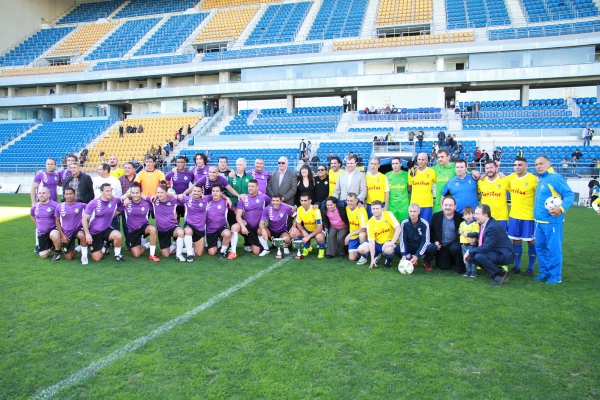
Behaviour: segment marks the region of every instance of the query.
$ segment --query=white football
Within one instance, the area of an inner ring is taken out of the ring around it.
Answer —
[[[398,269],[401,274],[412,274],[414,270],[414,266],[412,262],[408,260],[404,259],[405,260],[401,260],[398,266]]]
[[[556,207],[560,207],[562,204],[562,200],[560,197],[552,196],[545,200],[545,208],[549,211],[553,210]]]

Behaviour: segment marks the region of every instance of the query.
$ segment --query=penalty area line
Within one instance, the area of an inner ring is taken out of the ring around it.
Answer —
[[[171,330],[176,326],[184,324],[193,316],[203,311],[222,300],[266,274],[279,267],[291,259],[291,257],[287,257],[241,282],[231,287],[225,291],[211,298],[207,301],[199,306],[171,320],[147,334],[132,341],[103,358],[92,363],[52,386],[40,391],[30,399],[34,400],[49,399],[56,395],[58,392],[80,382],[100,370],[110,365],[122,357],[135,351],[150,341]]]

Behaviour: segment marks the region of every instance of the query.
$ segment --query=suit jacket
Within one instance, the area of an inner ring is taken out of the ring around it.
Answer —
[[[283,196],[285,203],[291,206],[294,206],[294,200],[295,194],[297,190],[297,176],[293,172],[288,169],[285,173],[280,185],[279,183],[280,175],[279,171],[274,172],[271,176],[268,182],[267,187],[267,193],[270,198],[277,194]]]
[[[334,196],[341,200],[346,200],[348,192],[356,193],[360,201],[364,202],[366,198],[367,193],[366,184],[366,178],[364,173],[355,170],[353,174],[352,179],[348,186],[348,172],[346,171],[342,172],[338,177],[336,185],[334,192]]]
[[[443,211],[439,211],[441,212],[434,213],[430,225],[430,240],[432,243],[439,242],[441,243],[443,232],[443,221],[445,218]],[[457,232],[462,221],[463,221],[461,213],[455,211],[453,220],[454,220],[455,229]],[[458,232],[456,239],[458,242],[459,238]]]
[[[500,253],[506,261],[505,263],[508,264],[514,262],[506,260],[507,258],[514,260],[514,247],[512,241],[510,240],[506,231],[495,219],[490,218],[485,227],[483,235],[483,241],[482,245],[470,250],[469,253],[472,256],[479,253],[484,253],[493,252]]]
[[[320,209],[323,223],[325,228],[329,229],[331,225],[326,213],[327,209],[326,205],[326,201],[324,201],[320,203]],[[347,225],[349,226],[349,221],[347,216],[346,205],[342,206],[338,201],[337,208],[337,209],[343,222]]]
[[[79,177],[80,182],[79,182],[81,193],[82,198],[77,198],[76,201],[84,203],[88,203],[95,198],[92,178],[88,175],[80,172]],[[63,188],[67,188],[73,178],[72,174],[63,183]]]

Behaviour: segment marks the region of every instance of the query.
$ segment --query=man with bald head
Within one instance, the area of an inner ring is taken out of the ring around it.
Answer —
[[[38,200],[32,206],[30,212],[31,218],[36,226],[36,232],[38,236],[39,248],[39,256],[46,259],[53,251],[53,256],[52,261],[56,261],[60,260],[61,248],[60,234],[56,227],[55,211],[58,206],[57,202],[49,198],[51,194],[49,188],[45,186],[40,186],[37,192]]]
[[[420,208],[420,217],[430,223],[433,215],[433,186],[437,179],[435,171],[427,166],[428,160],[428,155],[425,153],[419,153],[417,157],[417,165],[412,167],[409,176],[409,184],[412,189],[410,202],[419,206]]]
[[[295,194],[297,190],[297,180],[296,176],[288,167],[288,161],[286,157],[280,156],[278,162],[278,170],[274,172],[268,182],[267,189],[267,195],[272,198],[272,197],[277,195],[281,196],[281,201],[293,207]]]
[[[119,179],[126,174],[125,173],[124,169],[119,167],[118,163],[118,159],[117,156],[110,156],[109,159],[108,163],[111,169],[110,174],[112,176],[118,179]]]

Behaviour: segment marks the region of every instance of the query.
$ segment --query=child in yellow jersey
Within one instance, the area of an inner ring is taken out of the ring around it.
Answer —
[[[298,208],[297,215],[295,223],[295,227],[290,230],[290,236],[301,239],[304,244],[303,256],[307,256],[312,249],[310,245],[312,238],[315,238],[319,249],[318,258],[325,258],[326,239],[323,231],[323,227],[320,210],[312,207],[312,199],[310,194],[305,193],[300,196],[301,207]]]
[[[466,206],[463,211],[463,217],[464,221],[459,225],[460,243],[461,243],[463,258],[467,251],[476,247],[478,234],[479,234],[480,227],[474,218],[474,210],[471,206]],[[464,276],[473,278],[477,277],[477,269],[476,265],[470,262],[465,262],[466,271]]]

